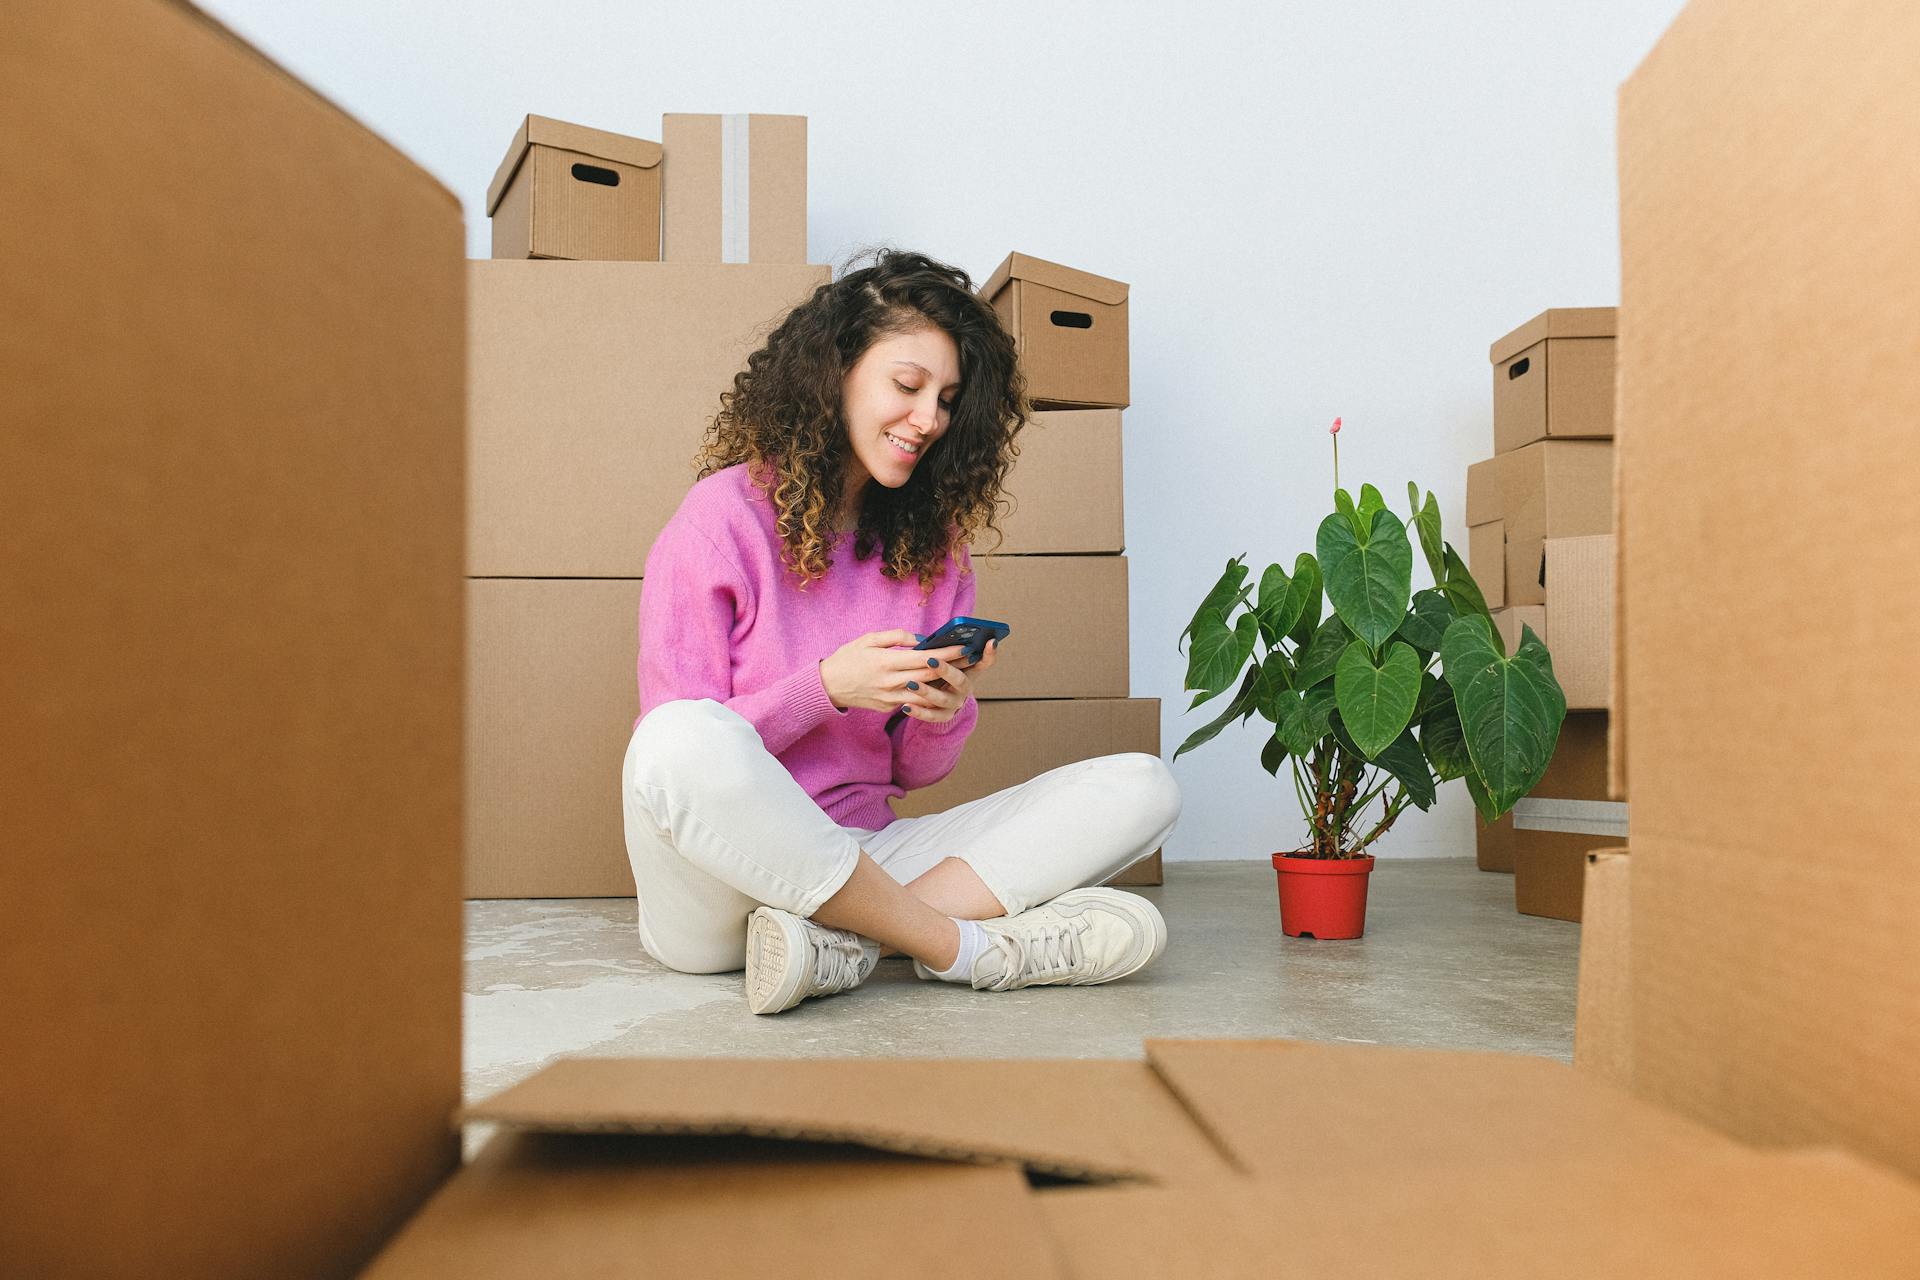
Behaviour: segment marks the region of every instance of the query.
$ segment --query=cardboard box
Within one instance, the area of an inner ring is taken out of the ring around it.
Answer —
[[[1613,446],[1610,441],[1540,441],[1499,458],[1501,509],[1498,517],[1505,522],[1507,557],[1505,600],[1510,606],[1547,603],[1544,581],[1544,546],[1546,539],[1609,533],[1613,525]]]
[[[662,259],[671,262],[804,264],[807,260],[807,120],[806,116],[754,114],[665,114],[662,123],[666,168]]]
[[[973,559],[977,589],[976,615],[1009,623],[1008,658],[981,677],[980,699],[1081,698],[1126,698],[1129,692],[1128,563],[1124,556],[987,556]]]
[[[1087,409],[1035,413],[1016,438],[1017,456],[1002,490],[1011,510],[997,520],[1003,539],[997,542],[989,534],[974,550],[975,554],[1118,554],[1124,550],[1122,416],[1118,409]]]
[[[638,709],[636,666],[639,580],[474,579],[468,581],[467,849],[465,893],[468,898],[632,897],[635,889],[625,844],[618,778]]]
[[[1002,262],[981,288],[980,295],[989,301],[1015,340],[1030,398],[1036,405],[1124,408],[1129,402],[1128,284],[1015,252]]]
[[[1546,644],[1549,610],[1542,605],[1513,606],[1492,611],[1492,620],[1505,652],[1509,655],[1514,653],[1524,638],[1522,628],[1529,628]]]
[[[1469,527],[1500,520],[1504,517],[1504,500],[1501,475],[1503,461],[1497,456],[1468,466],[1464,520]]]
[[[1620,474],[1627,453],[1616,434],[1615,458],[1615,544],[1612,637],[1609,678],[1609,791],[1612,798],[1624,799],[1628,791],[1627,672],[1625,635],[1628,622],[1628,595],[1624,573],[1626,560],[1626,526],[1621,514],[1624,489]]]
[[[1623,510],[1627,529],[1627,705],[1635,809],[1632,964],[1635,1090],[1759,1143],[1836,1142],[1920,1177],[1920,970],[1912,923],[1920,918],[1919,685],[1908,666],[1920,601],[1909,585],[1920,557],[1920,526],[1906,516],[1920,464],[1912,316],[1920,287],[1920,241],[1912,233],[1920,168],[1903,161],[1920,147],[1920,88],[1907,53],[1920,45],[1920,6],[1862,0],[1813,7],[1695,0],[1621,91]]]
[[[1616,310],[1612,308],[1549,309],[1491,345],[1495,450],[1502,454],[1546,438],[1610,438],[1614,432],[1614,403]]]
[[[656,261],[660,258],[661,147],[658,143],[529,114],[522,122],[488,189],[486,210],[492,221],[492,257],[499,259],[543,258],[589,260]]]
[[[808,1247],[837,1259],[874,1260],[861,1274],[948,1274],[957,1255],[989,1272],[1057,1276],[1160,1274],[1270,1276],[1276,1257],[1317,1271],[1371,1275],[1601,1277],[1634,1272],[1656,1257],[1662,1275],[1900,1275],[1920,1213],[1920,1193],[1894,1176],[1832,1153],[1769,1155],[1743,1150],[1555,1062],[1519,1057],[1267,1041],[1147,1041],[1145,1062],[978,1060],[578,1060],[562,1062],[467,1112],[504,1130],[379,1259],[369,1278],[525,1276],[565,1259],[573,1274],[615,1274],[637,1256],[670,1273],[751,1274],[791,1264],[793,1222],[808,1223]],[[1308,1211],[1276,1217],[1272,1200],[1281,1188]],[[1315,1177],[1298,1179],[1299,1151],[1314,1152]],[[852,1200],[875,1212],[835,1212]]]
[[[732,379],[787,311],[828,279],[827,267],[804,266],[474,261],[469,276],[470,379],[468,576],[641,577],[647,551],[696,478],[693,459]]]
[[[1607,725],[1605,712],[1568,712],[1549,768],[1529,795],[1517,802],[1512,813],[1516,911],[1576,922],[1582,918],[1587,854],[1600,847],[1619,845],[1626,835],[1627,805],[1607,799]]]
[[[1585,877],[1584,916],[1581,934],[1574,1055],[1574,1066],[1624,1088],[1631,1086],[1632,1058],[1630,1003],[1630,864],[1627,848],[1599,849],[1588,855]]]
[[[1546,631],[1541,635],[1551,654],[1554,671],[1570,710],[1607,710],[1610,704],[1616,545],[1613,534],[1546,540],[1544,557],[1548,597],[1545,613]]]
[[[0,1270],[20,1276],[291,1276],[352,1274],[458,1164],[448,1115],[459,1099],[463,414],[463,231],[459,201],[426,173],[204,15],[182,4],[51,0],[8,6],[0,59],[11,123],[0,142],[1,345],[8,364],[0,410],[0,708],[0,847],[1,1095]]]
[[[1514,869],[1513,848],[1514,831],[1511,813],[1504,815],[1494,823],[1488,824],[1476,813],[1474,819],[1476,835],[1476,866],[1483,871],[1512,873]]]
[[[1503,521],[1494,521],[1469,527],[1469,569],[1489,609],[1499,610],[1505,604],[1506,554],[1505,526]]]
[[[1159,699],[1091,699],[981,702],[978,722],[955,770],[937,785],[910,793],[892,803],[896,813],[903,817],[936,813],[1008,788],[1059,766],[1104,755],[1128,752],[1160,753]],[[1123,885],[1162,883],[1161,853],[1157,851],[1108,882]]]

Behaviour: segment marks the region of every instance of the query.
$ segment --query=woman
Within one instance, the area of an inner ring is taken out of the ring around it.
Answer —
[[[1001,657],[995,645],[969,670],[958,649],[911,648],[952,616],[971,613],[976,592],[967,544],[992,521],[1026,405],[1013,343],[962,272],[913,253],[883,252],[797,306],[749,359],[707,435],[699,478],[647,557],[640,609],[641,712],[622,770],[626,839],[638,890],[640,939],[668,967],[701,974],[745,968],[749,1008],[767,1014],[858,985],[883,953],[911,955],[918,975],[988,990],[1106,982],[1140,970],[1165,949],[1165,923],[1145,898],[1094,885],[1160,847],[1179,814],[1179,791],[1163,761],[1137,752],[1075,763],[941,814],[895,820],[887,801],[949,774],[976,719],[975,688]]]

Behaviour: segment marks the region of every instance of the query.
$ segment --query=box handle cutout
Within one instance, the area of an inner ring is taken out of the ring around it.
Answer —
[[[571,174],[575,179],[585,182],[612,187],[617,187],[620,183],[620,176],[617,171],[603,167],[580,163],[574,163],[571,167]]]
[[[1508,376],[1510,380],[1519,378],[1525,374],[1530,367],[1530,357],[1523,357],[1514,361],[1509,367]]]
[[[1055,326],[1082,329],[1092,328],[1093,320],[1091,315],[1084,312],[1056,310],[1051,312],[1050,319]]]

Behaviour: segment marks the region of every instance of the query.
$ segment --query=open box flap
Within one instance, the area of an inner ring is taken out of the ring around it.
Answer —
[[[462,1113],[462,1118],[536,1132],[743,1136],[811,1143],[849,1143],[881,1151],[964,1162],[1015,1164],[1033,1174],[1090,1183],[1137,1179],[1169,1183],[1232,1176],[1235,1170],[1193,1125],[1150,1067],[1139,1061],[881,1059],[608,1059],[567,1058]]]
[[[752,1150],[728,1151],[729,1139],[646,1155],[667,1140],[613,1135],[507,1133],[498,1135],[396,1237],[365,1274],[368,1280],[519,1280],[523,1277],[810,1275],[862,1276],[1015,1275],[1042,1280],[1061,1275],[1032,1191],[1017,1166],[954,1164],[869,1152],[731,1141]]]
[[[1129,288],[1128,284],[1016,252],[1008,256],[980,289],[980,296],[990,300],[1012,279],[1026,280],[1107,305],[1117,305],[1127,300]]]
[[[1557,1135],[1544,1127],[1523,1152],[1447,1172],[1427,1166],[1326,1167],[1311,1147],[1296,1146],[1291,1178],[1207,1189],[1077,1188],[1034,1196],[1062,1255],[1083,1275],[1201,1275],[1220,1280],[1288,1274],[1339,1274],[1443,1280],[1499,1280],[1506,1277],[1701,1277],[1910,1276],[1920,1249],[1920,1189],[1883,1169],[1835,1152],[1762,1153],[1734,1148],[1681,1155],[1634,1151],[1627,1141],[1608,1159],[1552,1150]],[[1513,1104],[1524,1112],[1536,1101],[1527,1095]]]
[[[1341,1169],[1378,1169],[1504,1162],[1547,1141],[1567,1157],[1617,1155],[1621,1150],[1681,1154],[1734,1148],[1731,1140],[1548,1059],[1502,1054],[1268,1040],[1149,1040],[1145,1044],[1150,1064],[1213,1140],[1253,1176],[1298,1176],[1304,1166],[1319,1174]]]

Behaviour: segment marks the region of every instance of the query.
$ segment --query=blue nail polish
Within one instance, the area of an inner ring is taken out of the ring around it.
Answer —
[[[929,658],[927,661],[929,666],[937,668],[939,664],[937,659]]]
[[[914,633],[916,642],[923,642],[926,638],[925,634]]]
[[[917,681],[909,680],[906,684],[906,688],[911,691],[917,691],[920,687]]]

